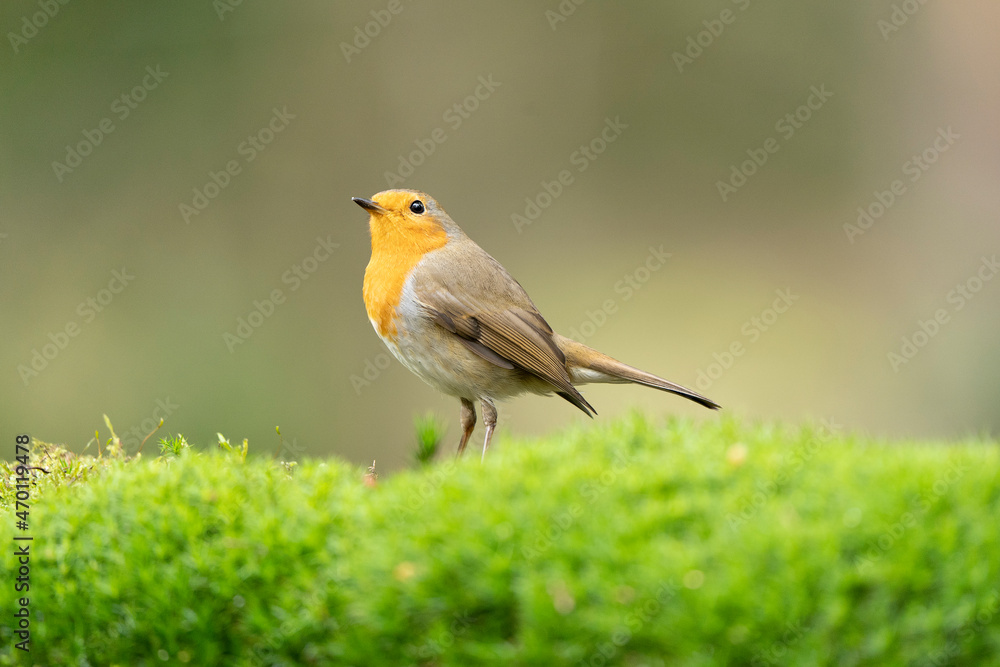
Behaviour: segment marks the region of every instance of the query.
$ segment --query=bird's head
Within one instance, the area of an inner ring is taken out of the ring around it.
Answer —
[[[458,227],[432,197],[420,191],[396,189],[379,192],[370,199],[354,197],[353,201],[370,213],[369,221],[374,249],[380,243],[387,242],[394,244],[411,242],[418,245],[424,245],[429,241],[438,239],[443,241],[462,233]]]

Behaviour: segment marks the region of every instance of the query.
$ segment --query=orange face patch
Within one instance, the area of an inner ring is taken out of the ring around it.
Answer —
[[[370,222],[372,253],[365,275],[363,293],[367,314],[375,324],[381,336],[394,338],[397,332],[394,319],[404,284],[414,268],[426,253],[441,247],[447,243],[447,234],[441,225],[428,215],[419,216],[411,214],[408,208],[414,196],[401,193],[385,193],[373,199],[388,213],[371,213]]]

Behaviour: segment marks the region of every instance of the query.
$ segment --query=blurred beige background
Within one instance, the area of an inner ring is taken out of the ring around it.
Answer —
[[[17,0],[2,4],[0,163],[0,407],[6,443],[19,431],[80,449],[108,413],[126,442],[165,414],[164,430],[208,445],[216,432],[250,440],[252,453],[277,452],[276,424],[285,435],[286,457],[336,454],[391,470],[410,460],[413,415],[432,409],[449,422],[448,451],[457,437],[457,400],[439,395],[387,356],[365,316],[360,286],[369,251],[366,214],[349,201],[398,183],[431,192],[468,233],[518,277],[553,326],[629,363],[699,389],[738,415],[790,419],[830,417],[847,428],[881,435],[952,438],[1000,430],[1000,281],[991,262],[1000,250],[1000,46],[994,36],[1000,10],[994,3],[734,1],[625,4],[517,1],[490,5],[401,0],[345,3],[89,3]],[[501,434],[544,434],[586,418],[559,398],[523,397],[501,408]],[[635,387],[590,387],[584,391],[604,420],[632,409],[715,417],[682,399]]]

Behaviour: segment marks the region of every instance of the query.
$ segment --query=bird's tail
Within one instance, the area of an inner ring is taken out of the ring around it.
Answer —
[[[555,333],[555,342],[565,356],[567,370],[574,385],[590,383],[636,383],[679,395],[711,409],[721,409],[719,405],[707,398],[687,388],[620,362],[587,346]]]

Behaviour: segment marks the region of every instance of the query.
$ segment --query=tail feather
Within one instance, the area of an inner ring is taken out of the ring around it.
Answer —
[[[585,345],[556,334],[556,343],[565,355],[567,369],[574,384],[595,383],[635,383],[676,394],[714,410],[722,408],[717,403],[687,388],[618,361]]]

